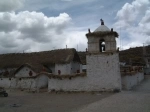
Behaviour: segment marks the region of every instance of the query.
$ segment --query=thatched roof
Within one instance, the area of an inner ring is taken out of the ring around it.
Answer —
[[[22,65],[26,63],[38,63],[42,65],[52,65],[56,63],[59,64],[70,63],[72,61],[80,62],[80,59],[75,49],[71,48],[73,49],[63,49],[48,51],[39,52],[25,53],[18,53],[2,54],[0,56],[0,68],[17,68]]]
[[[88,53],[81,51],[83,52],[79,51],[81,52],[78,52],[78,54],[80,58],[82,64],[85,65],[86,65],[86,54]]]

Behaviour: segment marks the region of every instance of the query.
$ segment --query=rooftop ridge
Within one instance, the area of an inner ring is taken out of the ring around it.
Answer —
[[[47,51],[47,53],[55,51],[68,50],[73,50],[74,49],[75,51],[75,48],[66,48],[68,49],[65,48],[63,49],[58,49],[45,51],[32,52],[20,53],[12,53],[0,54],[0,56],[3,55],[16,55],[20,54],[18,55],[23,54],[35,54],[38,53],[36,54],[41,53],[46,53]]]

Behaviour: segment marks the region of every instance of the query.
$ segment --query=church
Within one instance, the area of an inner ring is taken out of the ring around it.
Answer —
[[[121,90],[121,77],[120,73],[119,56],[116,46],[116,37],[118,37],[118,33],[112,30],[114,29],[112,29],[110,30],[106,25],[105,27],[104,22],[102,19],[101,21],[101,25],[93,32],[90,31],[90,28],[86,36],[88,40],[88,50],[86,56],[86,68],[87,72],[86,73],[86,77],[78,77],[74,79],[71,80],[67,79],[60,80],[58,79],[52,79],[54,78],[49,79],[48,89],[50,91],[55,89],[57,91],[63,89],[61,90],[68,91],[108,91]]]
[[[68,49],[69,48],[49,51],[38,52],[30,53],[20,53],[4,54],[0,55],[0,87],[11,88],[15,88],[28,89],[36,91],[42,88],[46,88],[48,92],[59,91],[116,91],[120,91],[124,88],[129,89],[134,86],[141,82],[144,78],[143,72],[141,68],[137,71],[136,67],[127,71],[121,71],[120,68],[119,55],[119,51],[116,44],[116,38],[118,38],[118,33],[112,29],[114,28],[109,29],[101,18],[101,23],[99,27],[94,30],[93,32],[89,29],[86,35],[88,42],[88,47],[86,53],[86,72],[82,70],[83,66],[81,62],[81,58],[77,52],[74,48]]]

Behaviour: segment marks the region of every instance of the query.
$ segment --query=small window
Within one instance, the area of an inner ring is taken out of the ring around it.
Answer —
[[[77,73],[80,73],[80,70],[77,70]]]
[[[99,41],[99,51],[101,52],[105,52],[105,41],[106,40],[102,39]]]
[[[33,74],[31,70],[29,73],[29,76],[32,76]]]
[[[58,72],[59,76],[61,73],[61,71],[59,69]]]

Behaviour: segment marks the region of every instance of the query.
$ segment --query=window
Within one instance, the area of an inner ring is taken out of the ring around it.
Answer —
[[[58,72],[59,76],[61,73],[61,71],[59,69]]]
[[[31,75],[33,74],[31,70],[29,73],[29,76],[33,76]]]
[[[105,40],[104,39],[100,39],[99,44],[99,50],[100,52],[104,52],[105,50]]]

